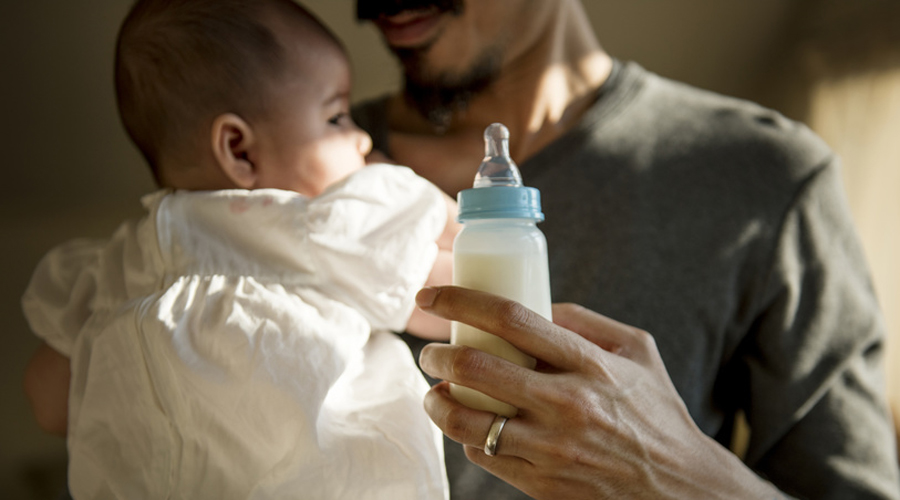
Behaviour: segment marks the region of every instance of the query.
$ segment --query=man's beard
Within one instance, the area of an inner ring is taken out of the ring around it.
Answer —
[[[460,75],[444,74],[432,75],[424,65],[431,43],[416,48],[391,48],[405,68],[405,87],[404,92],[407,102],[432,124],[441,133],[449,127],[453,113],[465,110],[471,97],[488,86],[499,68],[499,58],[490,53],[481,58],[465,73]],[[439,13],[449,12],[454,15],[462,15],[464,8],[464,0],[357,0],[357,19],[362,20],[376,20],[382,16],[390,17],[406,10],[416,10],[436,7]]]
[[[465,73],[429,75],[427,68],[423,67],[424,54],[430,47],[415,49],[398,49],[394,51],[404,66],[405,70],[404,95],[406,101],[434,126],[437,132],[442,133],[450,126],[454,114],[466,111],[472,98],[484,90],[493,82],[500,70],[502,51],[497,47],[485,51]]]

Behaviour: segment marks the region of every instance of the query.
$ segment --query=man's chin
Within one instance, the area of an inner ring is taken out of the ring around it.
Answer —
[[[463,72],[458,74],[429,71],[422,51],[405,51],[406,58],[399,56],[405,67],[404,95],[408,104],[415,109],[438,130],[446,130],[450,125],[454,115],[465,112],[472,98],[488,88],[499,72],[501,57],[500,51],[486,51],[476,63]]]
[[[419,47],[410,48],[400,47],[389,47],[391,51],[403,65],[405,74],[412,77],[415,81],[422,81],[427,80],[427,56],[434,42],[430,41]]]

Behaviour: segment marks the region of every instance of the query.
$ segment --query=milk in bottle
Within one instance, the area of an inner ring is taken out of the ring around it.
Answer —
[[[518,168],[509,156],[508,140],[510,134],[504,125],[496,123],[489,126],[484,133],[486,155],[476,175],[474,187],[460,192],[458,196],[459,220],[464,226],[453,243],[454,260],[453,281],[455,285],[488,292],[517,301],[546,318],[551,320],[551,304],[546,239],[535,224],[544,219],[540,204],[540,193],[536,188],[524,187]],[[525,367],[534,368],[535,359],[521,352],[503,339],[464,324],[453,322],[451,343],[470,346],[493,354]],[[517,408],[468,388],[451,384],[450,392],[453,397],[467,406],[509,417],[515,416]]]

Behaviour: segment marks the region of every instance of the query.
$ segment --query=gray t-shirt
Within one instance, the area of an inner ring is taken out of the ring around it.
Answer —
[[[611,78],[598,90],[596,102],[573,129],[519,166],[526,184],[540,189],[546,221],[540,225],[548,240],[553,301],[577,303],[652,333],[672,380],[700,429],[726,446],[731,442],[735,412],[743,411],[752,430],[745,463],[791,496],[817,499],[900,498],[894,437],[885,400],[882,364],[885,328],[840,183],[838,160],[828,147],[804,126],[754,104],[686,86],[654,75],[637,65],[617,63]],[[453,499],[511,499],[525,496],[467,461],[460,446],[447,440],[447,464]],[[372,134],[375,147],[389,154],[384,98],[357,106],[353,118]],[[407,338],[415,352],[424,342]]]

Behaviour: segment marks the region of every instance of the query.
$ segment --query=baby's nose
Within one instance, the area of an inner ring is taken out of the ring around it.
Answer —
[[[362,130],[358,128],[358,140],[357,138],[359,152],[362,156],[366,156],[371,152],[373,145],[372,140],[369,134]]]

